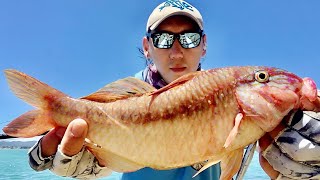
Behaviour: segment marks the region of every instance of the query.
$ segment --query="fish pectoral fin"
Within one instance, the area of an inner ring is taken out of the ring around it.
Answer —
[[[235,118],[235,124],[233,128],[230,132],[225,142],[224,147],[227,148],[235,138],[238,132],[238,130],[240,123],[243,118],[243,114],[242,113],[238,113]]]
[[[36,136],[40,135],[54,127],[54,125],[50,123],[50,121],[47,116],[45,116],[43,112],[40,110],[32,110],[23,114],[11,122],[3,128],[3,131],[8,135],[16,137],[20,137],[27,138]]]
[[[232,151],[224,156],[221,161],[221,173],[220,180],[227,180],[232,179],[233,176],[237,173],[240,168],[242,160],[243,154],[243,148],[242,150],[241,148],[234,151]]]
[[[132,77],[126,77],[128,78],[121,79],[111,83],[107,85],[95,92],[87,96],[83,97],[80,99],[84,99],[97,102],[112,102],[121,99],[127,99],[125,98],[140,96],[147,93],[150,93],[156,90],[154,87],[147,83],[139,79]]]
[[[210,160],[192,177],[194,178],[195,177],[208,168],[220,162],[220,160],[216,161],[218,160],[214,160],[210,161]]]
[[[158,95],[170,89],[181,85],[185,83],[190,80],[191,80],[200,73],[201,73],[200,71],[196,71],[196,72],[189,73],[180,77],[169,84],[158,90],[151,93],[150,95]]]
[[[87,142],[86,145],[87,149],[96,157],[99,162],[99,166],[100,165],[107,167],[112,170],[118,172],[132,172],[145,167],[131,160],[111,152],[104,148],[99,145],[95,144],[90,141],[85,141]]]

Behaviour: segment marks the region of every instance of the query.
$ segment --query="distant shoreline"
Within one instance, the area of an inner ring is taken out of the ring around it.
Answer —
[[[1,140],[0,143],[0,149],[29,149],[34,146],[34,143],[35,145],[37,141],[17,141]]]
[[[22,149],[29,149],[32,147],[0,147],[0,150],[4,149],[5,150],[10,150],[13,149],[11,150]]]

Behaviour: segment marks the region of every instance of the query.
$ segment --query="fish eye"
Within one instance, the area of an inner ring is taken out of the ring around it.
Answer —
[[[261,83],[266,82],[269,80],[269,76],[268,72],[264,71],[259,71],[255,73],[255,80]]]

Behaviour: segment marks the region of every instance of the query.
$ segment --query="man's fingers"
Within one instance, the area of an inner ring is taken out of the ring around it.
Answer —
[[[279,173],[278,171],[274,170],[274,169],[262,155],[262,153],[273,141],[273,139],[267,134],[266,133],[259,141],[259,149],[260,147],[259,156],[259,161],[262,168],[271,179],[276,179],[278,177]]]
[[[279,172],[274,169],[269,163],[262,155],[263,152],[274,142],[274,138],[276,138],[286,127],[285,125],[281,124],[279,124],[275,129],[270,132],[266,133],[263,137],[259,139],[259,161],[262,168],[271,179],[275,179],[278,177],[279,173]]]
[[[259,157],[259,161],[262,168],[271,179],[276,179],[278,177],[279,173],[279,172],[273,169],[273,168],[268,162],[262,155],[260,152]]]
[[[42,138],[41,143],[41,152],[43,157],[48,157],[55,154],[57,150],[57,148],[60,143],[66,129],[67,128],[61,127],[56,127],[50,131]]]
[[[61,142],[61,152],[68,156],[72,156],[80,152],[83,146],[85,138],[87,134],[88,126],[86,122],[82,119],[76,119],[72,121],[68,126],[64,136]]]

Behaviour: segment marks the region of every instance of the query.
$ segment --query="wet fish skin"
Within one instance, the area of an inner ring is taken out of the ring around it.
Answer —
[[[38,108],[19,117],[3,129],[5,133],[13,136],[26,137],[35,136],[55,126],[66,126],[74,119],[78,117],[85,119],[89,125],[88,138],[91,143],[87,144],[88,148],[99,160],[103,164],[115,171],[124,172],[133,171],[145,167],[151,167],[157,169],[167,169],[186,166],[207,160],[212,164],[222,161],[222,174],[222,179],[231,177],[237,170],[241,162],[229,162],[230,156],[238,157],[242,155],[244,147],[260,138],[265,132],[273,129],[290,110],[301,107],[301,97],[311,102],[315,101],[311,95],[306,96],[302,92],[304,81],[296,75],[276,68],[264,67],[230,67],[192,73],[178,79],[160,90],[156,90],[148,84],[132,78],[118,81],[88,96],[78,99],[72,98],[27,75],[14,70],[7,70],[6,75],[10,86],[17,96]]]

